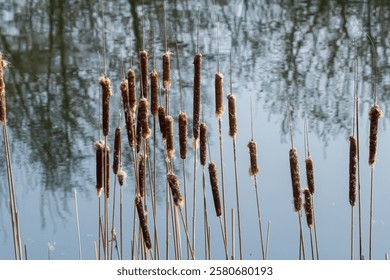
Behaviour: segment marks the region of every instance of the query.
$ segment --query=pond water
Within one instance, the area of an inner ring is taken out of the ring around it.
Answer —
[[[254,184],[248,174],[249,158],[247,143],[251,139],[250,112],[250,98],[253,102],[254,139],[257,143],[260,172],[258,178],[264,239],[268,221],[271,221],[268,259],[299,259],[299,228],[297,214],[293,210],[289,157],[290,142],[288,108],[291,103],[295,146],[299,154],[302,188],[306,183],[304,168],[304,119],[308,119],[310,148],[315,170],[315,207],[320,259],[350,259],[350,206],[348,200],[349,136],[352,132],[352,121],[354,78],[353,58],[358,57],[359,119],[361,166],[362,229],[363,255],[368,258],[369,244],[370,167],[367,162],[369,126],[368,111],[373,103],[373,85],[375,80],[378,102],[385,116],[379,122],[378,156],[375,167],[372,259],[383,259],[390,250],[390,191],[388,187],[390,159],[388,122],[390,75],[389,53],[390,49],[390,1],[280,1],[216,1],[169,1],[165,3],[167,44],[172,54],[171,73],[172,77],[171,112],[175,119],[180,109],[179,75],[176,46],[177,41],[182,78],[183,110],[189,116],[188,155],[185,164],[188,195],[192,200],[194,182],[192,138],[192,110],[193,60],[198,44],[203,56],[202,83],[202,104],[204,119],[208,126],[211,155],[220,173],[218,122],[214,112],[214,76],[219,58],[220,70],[224,75],[224,92],[228,93],[231,68],[232,90],[237,98],[237,161],[241,211],[242,250],[244,259],[261,259]],[[100,96],[98,79],[102,72],[103,42],[105,33],[107,50],[107,73],[111,80],[114,95],[111,99],[111,124],[108,139],[112,147],[114,129],[118,123],[120,104],[119,86],[122,74],[122,60],[126,70],[130,67],[129,56],[133,56],[134,68],[138,74],[138,51],[145,47],[149,52],[151,70],[154,53],[156,57],[156,68],[162,78],[162,56],[165,51],[163,1],[118,1],[105,1],[103,19],[100,1],[0,1],[0,50],[11,65],[5,72],[8,125],[22,240],[27,249],[29,259],[79,259],[74,196],[75,188],[77,193],[83,259],[95,259],[94,243],[98,236],[97,216],[98,202],[95,189],[95,152],[92,145],[98,139]],[[228,134],[228,117],[226,103],[222,119],[223,149],[229,252],[232,244],[231,223],[231,208],[236,209],[233,143]],[[123,258],[130,259],[134,194],[134,180],[130,150],[125,136],[123,142],[123,169],[130,175],[123,190],[124,202]],[[14,259],[14,254],[8,201],[5,159],[2,152],[0,187],[0,259]],[[165,164],[161,136],[157,134],[157,215],[161,258],[165,258]],[[225,254],[207,175],[206,191],[212,259],[224,259]],[[199,166],[196,171],[197,193],[196,256],[204,259],[202,170]],[[175,123],[176,155],[174,169],[183,187],[182,162],[178,153],[177,128]],[[304,219],[304,236],[307,258],[311,258],[309,232]],[[355,209],[355,259],[359,256],[357,208]],[[235,258],[239,258],[237,216],[234,216],[235,232]],[[375,44],[375,52],[366,35],[370,35]],[[188,211],[192,214],[192,202],[188,202]],[[217,47],[217,25],[219,36],[219,51]],[[169,258],[175,257],[170,247]],[[185,236],[182,229],[182,241],[185,245]]]

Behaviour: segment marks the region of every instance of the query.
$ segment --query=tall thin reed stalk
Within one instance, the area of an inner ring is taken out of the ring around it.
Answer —
[[[74,195],[75,209],[76,219],[77,233],[78,243],[79,255],[79,259],[82,260],[82,248],[81,244],[80,229],[79,216],[78,209],[77,196],[77,192],[75,188],[74,191]]]

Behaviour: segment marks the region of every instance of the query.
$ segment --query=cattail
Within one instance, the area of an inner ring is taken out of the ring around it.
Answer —
[[[302,202],[300,186],[300,178],[298,161],[298,157],[297,152],[295,148],[291,148],[289,153],[290,155],[290,168],[292,184],[294,203],[294,207],[295,211],[300,211],[302,207]]]
[[[128,139],[129,145],[132,148],[134,144],[134,140],[133,121],[133,114],[131,111],[129,103],[129,97],[128,82],[124,80],[123,82],[122,80],[120,87],[124,112],[125,120],[125,124],[127,132]]]
[[[163,86],[165,90],[169,90],[171,86],[170,71],[170,52],[168,51],[166,51],[163,56]]]
[[[119,173],[118,172],[119,163],[121,155],[121,128],[119,127],[117,127],[115,131],[114,143],[114,147],[113,166],[113,173],[115,174]]]
[[[151,239],[148,227],[147,222],[146,216],[143,208],[142,201],[141,197],[138,194],[135,199],[135,203],[137,210],[141,228],[145,245],[149,249],[151,249]]]
[[[350,143],[350,150],[349,171],[349,201],[351,206],[355,206],[356,200],[356,192],[357,172],[357,143],[356,139],[352,136],[349,137]]]
[[[138,161],[138,175],[139,189],[139,193],[141,197],[145,197],[146,177],[144,156],[141,154]]]
[[[123,80],[120,85],[121,96],[122,98],[123,107],[125,114],[125,115],[130,112],[129,99],[128,82],[125,80]]]
[[[148,96],[148,54],[146,50],[142,50],[144,51],[140,51],[140,58],[141,76],[141,80],[142,92],[141,90],[142,97],[146,98],[147,100]]]
[[[151,85],[151,112],[153,116],[156,116],[158,113],[158,85],[159,81],[158,78],[158,74],[156,70],[153,70],[150,75]]]
[[[259,169],[257,163],[257,146],[255,141],[254,140],[250,140],[247,146],[248,146],[249,150],[250,160],[249,175],[251,176],[255,176],[259,171]]]
[[[117,174],[118,178],[119,185],[122,187],[123,186],[125,181],[127,177],[126,171],[125,173],[123,170],[119,170]]]
[[[5,124],[6,122],[6,109],[5,92],[4,73],[4,68],[7,67],[7,63],[3,58],[3,56],[1,52],[0,53],[0,123]]]
[[[229,94],[228,97],[228,106],[229,124],[229,135],[234,138],[236,137],[237,133],[237,125],[236,106],[236,99],[234,95],[233,94]]]
[[[142,136],[144,139],[148,139],[150,136],[151,132],[149,127],[148,116],[148,102],[146,98],[142,98],[139,100],[138,115],[142,132]]]
[[[106,182],[105,188],[105,192],[106,198],[109,198],[110,192],[110,161],[109,154],[110,150],[108,146],[105,146],[103,150],[103,154],[104,156],[103,161],[105,164],[105,184]],[[105,153],[104,151],[105,149]]]
[[[215,76],[215,96],[216,114],[218,118],[220,118],[224,112],[223,97],[223,75],[220,73],[216,73]]]
[[[215,209],[216,210],[216,214],[219,218],[222,214],[222,210],[219,192],[218,183],[218,177],[216,165],[212,162],[210,162],[208,167],[209,171],[210,182],[212,190],[213,197]]]
[[[314,181],[314,174],[313,161],[311,157],[310,156],[305,159],[306,171],[306,175],[308,187],[309,190],[311,195],[313,195],[315,190]]]
[[[206,164],[207,152],[207,126],[205,123],[201,123],[200,126],[200,162],[202,166],[205,166]]]
[[[303,192],[304,194],[305,199],[304,208],[305,211],[307,224],[309,228],[311,228],[313,224],[313,217],[312,200],[312,196],[310,190],[307,188],[305,188]]]
[[[174,204],[179,207],[182,207],[184,203],[180,189],[180,183],[177,178],[174,174],[168,174],[167,176],[167,180],[171,190],[174,201]]]
[[[102,122],[103,130],[103,135],[107,137],[109,130],[109,122],[110,102],[110,98],[112,94],[110,83],[110,79],[104,75],[105,76],[100,77],[99,80],[99,84],[101,85],[103,94],[103,102],[102,106],[103,118]]]
[[[382,116],[382,112],[379,106],[380,105],[375,105],[370,109],[369,113],[370,125],[370,133],[369,140],[370,138],[369,145],[369,165],[372,166],[375,164],[376,159],[377,147],[378,127],[378,122],[379,120]]]
[[[201,70],[202,58],[202,54],[198,53],[199,54],[195,55],[194,62],[194,84],[193,95],[194,93],[193,100],[193,137],[196,142],[199,137],[199,133],[200,113],[201,83]]]
[[[174,148],[174,139],[173,122],[173,118],[169,115],[165,117],[166,131],[166,137],[167,155],[169,160],[172,160],[174,156],[175,151]]]
[[[136,91],[136,84],[135,73],[133,69],[129,69],[128,72],[128,79],[129,97],[129,107],[132,113],[135,114],[137,104]]]
[[[96,152],[96,189],[98,197],[100,197],[102,192],[103,186],[103,172],[102,174],[103,168],[103,160],[104,142],[101,140],[95,141],[94,148]]]
[[[187,125],[188,123],[187,114],[183,112],[181,112],[180,111],[178,120],[179,132],[179,139],[180,151],[180,155],[181,159],[186,159],[187,153]]]
[[[158,114],[160,130],[162,135],[163,139],[166,139],[166,127],[165,116],[165,112],[164,107],[160,106],[158,108]]]

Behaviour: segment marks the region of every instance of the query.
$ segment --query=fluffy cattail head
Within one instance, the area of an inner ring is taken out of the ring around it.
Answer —
[[[174,139],[173,122],[173,118],[169,115],[165,117],[166,131],[166,137],[167,155],[168,159],[171,160],[174,158],[175,149],[174,148]]]
[[[200,162],[202,166],[205,166],[206,164],[207,152],[207,130],[208,128],[206,124],[205,123],[201,123],[200,126]]]
[[[2,53],[0,51],[0,123],[5,124],[6,122],[6,110],[5,91],[4,72],[4,68],[8,67],[7,66],[7,61],[4,60],[3,57]]]
[[[129,103],[129,97],[128,86],[128,82],[125,80],[123,80],[120,85],[121,96],[122,98],[123,107],[125,114],[130,110]]]
[[[136,84],[135,73],[133,69],[129,69],[128,72],[128,80],[129,98],[129,107],[132,113],[135,114],[137,104],[136,91]]]
[[[125,173],[123,170],[119,170],[117,174],[118,178],[118,181],[121,188],[124,184],[127,177],[126,171]]]
[[[257,146],[255,141],[254,140],[250,140],[248,144],[250,159],[249,175],[251,176],[255,176],[259,171],[259,169],[257,163]]]
[[[145,195],[146,183],[146,174],[145,163],[145,159],[143,155],[141,154],[138,161],[138,177],[139,193],[141,197],[144,197]]]
[[[212,162],[210,162],[208,167],[209,171],[210,183],[211,184],[212,192],[216,214],[219,218],[222,214],[222,210],[219,192],[218,183],[218,177],[216,165]]]
[[[130,146],[132,149],[135,143],[135,139],[134,126],[133,122],[134,122],[133,118],[133,114],[130,112],[126,113],[125,111],[125,122],[127,134],[129,146]]]
[[[218,118],[220,118],[224,112],[223,95],[223,75],[220,73],[216,73],[215,76],[215,101],[216,111],[215,111]]]
[[[156,70],[155,69],[151,72],[150,76],[151,84],[151,112],[153,116],[156,116],[158,113],[158,74]]]
[[[103,135],[107,137],[109,130],[109,124],[110,104],[110,98],[112,95],[110,80],[105,74],[104,76],[100,77],[99,80],[99,84],[101,85],[102,89],[103,96],[102,101],[103,101],[102,106],[102,119]]]
[[[117,127],[115,131],[114,143],[114,147],[113,166],[113,173],[116,174],[118,173],[118,168],[120,163],[121,155],[121,128],[119,127]]]
[[[382,112],[379,106],[375,105],[370,109],[369,113],[370,125],[369,147],[369,165],[372,166],[375,164],[376,158],[377,149],[378,129],[378,122],[379,120],[382,116]]]
[[[187,153],[187,127],[188,121],[187,114],[183,112],[180,112],[179,115],[178,119],[179,133],[179,139],[180,151],[180,155],[181,159],[186,159]]]
[[[144,139],[148,139],[150,136],[151,132],[149,127],[148,116],[148,102],[146,98],[142,98],[139,100],[138,115],[140,119],[140,123],[142,130],[142,136]]]
[[[175,206],[181,207],[185,204],[184,203],[180,189],[180,183],[177,178],[174,174],[168,174],[167,176],[167,180],[171,190]]]
[[[138,194],[135,199],[135,203],[137,210],[138,215],[143,236],[143,238],[145,245],[148,249],[151,249],[152,245],[151,244],[151,240],[150,233],[148,227],[146,216],[143,208],[142,201],[141,197]]]
[[[194,86],[193,95],[194,93],[193,100],[193,138],[198,141],[199,135],[200,111],[201,95],[201,71],[202,55],[199,53],[195,55],[194,62]]]
[[[306,219],[308,227],[311,228],[313,224],[313,217],[312,200],[312,196],[309,189],[307,188],[305,188],[303,192],[305,197],[304,208],[306,216]]]
[[[349,137],[350,144],[349,173],[349,201],[351,206],[355,206],[356,200],[356,192],[357,172],[357,143],[356,139],[352,136]]]
[[[311,195],[313,195],[315,190],[314,179],[314,174],[313,161],[311,157],[310,156],[305,159],[306,173],[307,182],[309,191],[310,191]]]
[[[165,115],[165,111],[164,107],[160,106],[158,108],[158,113],[159,125],[160,129],[163,139],[166,139],[166,130]]]
[[[164,53],[163,58],[163,85],[164,89],[169,90],[171,86],[170,71],[170,52],[168,51]]]
[[[228,97],[228,106],[229,124],[229,135],[234,138],[236,137],[237,133],[237,125],[236,106],[236,99],[234,95],[233,94],[229,94]]]
[[[148,54],[146,50],[142,50],[144,51],[140,51],[140,57],[141,75],[141,82],[142,90],[141,92],[143,97],[147,99],[148,97]]]
[[[104,173],[103,166],[103,160],[104,158],[103,154],[104,148],[104,143],[102,140],[98,140],[94,145],[94,148],[96,152],[96,189],[98,197],[100,197],[103,189],[103,171]]]
[[[300,184],[300,178],[298,161],[298,157],[297,152],[295,148],[291,148],[289,153],[290,159],[290,169],[292,184],[293,195],[294,203],[294,207],[295,211],[300,211],[302,207],[301,189]]]

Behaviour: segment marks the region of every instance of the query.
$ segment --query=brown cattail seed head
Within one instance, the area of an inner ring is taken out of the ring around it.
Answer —
[[[110,98],[112,94],[110,83],[110,79],[108,78],[105,75],[99,78],[99,84],[101,85],[103,94],[102,112],[103,112],[102,120],[103,134],[105,136],[107,136],[109,131],[109,124],[110,104]]]
[[[138,161],[138,174],[139,192],[140,196],[143,197],[145,196],[146,183],[145,160],[144,156],[141,154]]]
[[[313,224],[313,217],[312,200],[312,196],[309,189],[307,188],[305,188],[303,192],[304,194],[305,199],[304,208],[306,216],[307,224],[309,228],[311,228]]]
[[[186,159],[187,153],[187,127],[188,121],[187,114],[183,112],[181,112],[180,111],[178,120],[179,132],[179,139],[180,151],[180,155],[181,159]]]
[[[223,75],[220,73],[216,73],[215,76],[215,99],[216,111],[215,111],[218,118],[221,117],[224,112],[223,97]]]
[[[6,110],[5,91],[4,73],[4,69],[7,65],[7,63],[3,58],[3,56],[1,52],[0,53],[0,123],[5,124],[6,122]]]
[[[293,195],[294,201],[294,207],[295,211],[300,211],[302,207],[302,202],[300,184],[300,178],[298,161],[298,157],[297,152],[295,148],[291,148],[289,153],[290,157],[290,169],[292,184]]]
[[[133,69],[129,69],[128,72],[128,79],[129,97],[129,107],[132,113],[135,114],[137,104],[136,91],[136,84],[135,73]]]
[[[378,122],[379,120],[382,116],[382,112],[379,106],[375,105],[370,109],[369,113],[370,125],[369,147],[369,165],[372,166],[375,164],[376,158],[377,148],[378,128]]]
[[[198,141],[199,135],[200,111],[201,95],[201,72],[202,56],[199,52],[196,56],[195,54],[194,63],[194,84],[193,95],[194,93],[193,100],[193,138]]]
[[[170,71],[170,51],[169,53],[168,51],[164,53],[163,58],[163,85],[164,89],[169,90],[171,86]]]
[[[205,166],[206,164],[207,152],[207,126],[205,123],[201,123],[200,126],[200,162],[202,166]]]
[[[113,173],[116,174],[118,173],[118,169],[121,157],[121,128],[119,127],[117,127],[115,131],[114,146],[113,166]]]
[[[125,181],[127,177],[126,171],[125,173],[123,170],[119,170],[117,174],[118,178],[119,185],[122,187],[123,186]]]
[[[248,144],[250,159],[249,175],[251,176],[255,176],[259,171],[259,169],[257,163],[257,146],[255,141],[254,140],[250,140]]]
[[[173,122],[173,118],[169,115],[165,117],[166,131],[166,137],[167,155],[168,159],[171,160],[174,158],[175,149],[174,148],[174,139]]]
[[[229,135],[234,138],[236,137],[237,133],[237,125],[236,106],[236,99],[234,95],[233,94],[229,94],[228,97],[228,106],[229,124]]]
[[[184,203],[180,189],[180,184],[177,178],[174,174],[168,174],[167,176],[167,180],[171,190],[175,206],[182,207]]]
[[[105,146],[103,152],[104,158],[103,156],[103,161],[105,165],[105,174],[104,172],[105,179],[104,177],[105,185],[105,190],[104,188],[106,198],[109,198],[110,192],[110,161],[109,154],[110,150],[108,146]],[[105,149],[105,153],[104,151]]]
[[[140,58],[141,76],[141,82],[142,90],[141,92],[143,97],[147,99],[148,97],[148,54],[146,50],[142,50],[144,51],[140,51]]]
[[[313,161],[311,157],[310,156],[305,159],[306,171],[306,176],[307,180],[308,188],[311,194],[312,195],[313,195],[315,190],[314,179],[314,174]]]
[[[216,165],[212,162],[210,162],[208,167],[209,171],[210,182],[212,190],[213,197],[216,214],[218,217],[222,215],[222,211],[220,198],[218,184],[218,177]]]
[[[148,139],[150,136],[151,132],[149,127],[148,116],[148,102],[146,98],[141,98],[139,102],[138,112],[140,120],[140,122],[142,130],[142,136],[144,139]]]
[[[131,112],[129,102],[129,98],[128,81],[124,80],[121,83],[120,87],[125,119],[125,124],[127,132],[128,140],[130,148],[131,147],[133,147],[134,143],[133,119],[133,112]]]
[[[121,96],[122,98],[123,107],[125,114],[130,111],[129,102],[128,82],[125,80],[123,80],[120,85]]]
[[[103,188],[103,161],[104,157],[103,155],[104,147],[104,143],[102,140],[98,140],[94,145],[94,148],[96,152],[96,188],[97,194],[100,198]]]
[[[148,249],[151,249],[151,240],[150,233],[148,228],[146,216],[143,208],[142,201],[141,197],[138,194],[135,199],[135,203],[137,210],[141,228],[143,236],[143,239],[145,244]]]
[[[163,139],[166,139],[166,129],[165,116],[165,112],[164,107],[160,106],[158,108],[158,113],[159,125],[160,129]]]
[[[349,137],[350,144],[350,148],[349,169],[349,201],[351,206],[355,206],[356,200],[356,192],[357,172],[357,143],[356,139],[352,136]]]
[[[138,114],[136,122],[137,122],[136,127],[136,133],[135,137],[136,151],[138,153],[140,152],[142,137],[142,127],[141,123],[140,110],[138,110]]]
[[[156,116],[158,113],[158,74],[156,70],[153,70],[150,75],[151,85],[151,112],[153,116]]]

